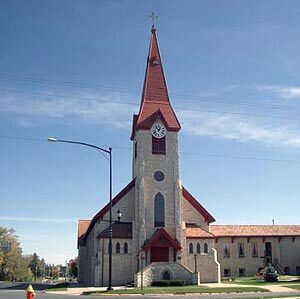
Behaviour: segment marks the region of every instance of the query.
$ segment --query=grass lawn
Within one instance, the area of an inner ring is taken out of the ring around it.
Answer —
[[[84,292],[84,295],[88,295],[95,294],[99,295],[116,294],[174,294],[198,293],[227,293],[236,292],[240,293],[245,292],[265,292],[269,291],[262,288],[254,287],[235,287],[213,288],[198,286],[181,286],[179,287],[147,287],[142,290],[140,288],[136,288],[119,290],[108,291],[88,292]]]
[[[250,285],[256,286],[260,286],[262,287],[265,285],[277,285],[290,284],[295,285],[299,284],[300,286],[300,276],[293,276],[281,275],[283,276],[279,276],[279,278],[277,282],[266,282],[263,280],[257,280],[253,277],[246,277],[236,278],[234,281],[226,282],[223,283],[233,284]]]
[[[300,284],[295,284],[297,285],[284,285],[284,287],[292,288],[293,289],[300,290]]]

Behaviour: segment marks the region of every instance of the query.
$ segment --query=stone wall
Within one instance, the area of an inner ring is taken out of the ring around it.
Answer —
[[[182,195],[182,220],[187,223],[194,223],[199,226],[205,229],[206,230],[208,230],[208,225],[205,220],[204,217],[190,204]]]
[[[300,274],[300,237],[292,238],[294,237],[284,237],[280,239],[280,243],[278,240],[278,245],[280,254],[279,261],[280,264],[283,269],[287,267],[289,268],[290,275],[291,274]]]
[[[132,250],[132,240],[126,239],[113,239],[112,246],[113,251],[112,252],[112,285],[115,286],[120,285],[124,285],[133,281],[134,280],[132,268],[132,257],[133,259]],[[101,247],[102,247],[98,254],[98,265],[96,270],[97,272],[97,277],[100,279],[95,282],[95,286],[108,286],[109,260],[109,254],[108,249],[109,239],[100,239]],[[121,246],[120,254],[116,254],[116,243],[119,242]],[[124,245],[125,241],[128,245],[128,253],[124,253]]]
[[[213,243],[211,239],[205,240],[194,240],[187,239],[187,264],[188,268],[195,272],[200,272],[200,283],[209,283],[213,282],[215,283],[219,283],[221,278],[220,273],[220,265],[218,261],[217,252],[213,247]],[[191,242],[194,244],[194,252],[189,254],[188,247]],[[196,245],[197,243],[201,244],[202,252],[197,254],[196,250]],[[204,243],[208,243],[208,253],[203,253],[203,247]]]
[[[198,284],[199,280],[199,273],[194,273],[180,264],[175,262],[174,263],[164,262],[155,262],[157,263],[152,263],[136,274],[135,275],[135,287],[141,287],[142,277],[143,279],[143,286],[151,286],[152,282],[162,280],[165,272],[168,271],[171,280],[184,280],[186,285]]]
[[[296,274],[296,267],[300,267],[300,238],[284,237],[279,238],[277,237],[255,237],[247,238],[218,238],[216,243],[214,245],[218,252],[218,259],[221,265],[221,275],[224,276],[224,269],[230,269],[231,275],[233,277],[237,277],[241,275],[239,269],[245,269],[245,276],[253,276],[262,268],[266,266],[264,257],[265,253],[265,243],[270,241],[272,248],[272,258],[277,260],[282,267],[289,267],[290,273],[292,274]],[[228,244],[230,249],[230,258],[225,258],[223,252],[224,244]],[[244,257],[239,257],[238,248],[238,243],[243,243],[245,252]],[[256,257],[252,256],[253,243],[257,243],[258,247],[258,253]]]
[[[154,232],[157,228],[154,225],[154,197],[159,192],[164,196],[165,204],[165,228],[172,237],[176,238],[176,225],[178,221],[180,224],[180,217],[176,217],[181,208],[179,205],[179,197],[177,188],[179,175],[178,142],[176,132],[168,132],[166,136],[166,155],[152,155],[152,136],[150,130],[141,130],[136,133],[137,147],[137,157],[134,161],[133,166],[133,176],[137,178],[137,186],[139,190],[138,199],[141,203],[136,212],[136,217],[140,218],[138,222],[144,221],[145,231],[147,239],[151,237]],[[159,182],[154,179],[154,173],[159,170],[162,171],[165,177],[163,181]]]

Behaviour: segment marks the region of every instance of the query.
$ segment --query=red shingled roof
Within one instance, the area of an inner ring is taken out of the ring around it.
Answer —
[[[206,230],[200,227],[199,226],[186,224],[186,231],[185,229],[186,234],[186,238],[192,239],[195,238],[199,239],[203,238],[207,239],[210,238],[215,238],[215,236],[213,234]]]
[[[179,244],[178,240],[173,239],[167,231],[163,228],[158,228],[154,233],[149,239],[145,241],[145,243],[143,247],[145,249],[147,249],[154,246],[155,247],[166,247],[167,244],[168,248],[170,246],[174,248],[176,250],[180,250],[181,248],[180,244]]]
[[[78,223],[78,238],[79,238],[83,235],[84,235],[87,230],[89,225],[90,225],[91,220],[79,220]]]
[[[259,236],[263,237],[272,236],[300,236],[300,225],[211,225],[209,231],[216,237],[248,237]]]
[[[82,239],[88,228],[91,222],[90,220],[79,220],[78,223],[78,246],[80,241]]]
[[[185,199],[188,200],[189,203],[203,216],[207,222],[207,223],[211,223],[215,221],[214,217],[197,201],[195,197],[186,190],[185,187],[182,186],[182,193]]]
[[[117,222],[112,225],[112,229],[113,233],[112,238],[125,239],[131,239],[132,237],[132,223],[126,222]],[[97,238],[99,239],[102,238],[109,238],[109,227],[107,228],[98,234]]]
[[[142,96],[142,100],[138,116],[134,119],[133,132],[131,138],[133,140],[134,130],[145,129],[143,130],[150,129],[157,116],[160,117],[169,131],[179,131],[181,127],[177,118],[171,106],[170,102],[161,59],[156,34],[156,29],[152,27],[151,33],[151,38],[148,56]]]

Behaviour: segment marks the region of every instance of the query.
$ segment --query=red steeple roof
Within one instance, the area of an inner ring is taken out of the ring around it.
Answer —
[[[141,129],[150,129],[153,123],[157,117],[160,117],[165,124],[167,129],[170,131],[179,131],[181,127],[170,103],[161,59],[156,35],[156,30],[152,25],[151,33],[151,37],[146,69],[141,104],[139,114],[134,117],[133,131]]]

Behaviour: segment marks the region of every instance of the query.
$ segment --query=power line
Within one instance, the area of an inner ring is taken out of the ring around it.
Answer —
[[[27,82],[31,82],[43,84],[74,87],[98,89],[136,94],[140,94],[140,90],[113,86],[101,85],[90,82],[61,81],[38,78],[26,76],[13,75],[5,74],[0,74],[0,79],[6,79],[22,81]],[[187,94],[182,94],[170,93],[170,95],[176,98],[190,99],[190,100],[206,102],[210,103],[213,102],[238,105],[251,107],[255,107],[275,109],[300,110],[297,106],[276,105],[272,105],[256,103],[247,103],[239,101],[220,98],[209,97],[205,96],[199,97]]]
[[[225,155],[209,153],[193,152],[179,152],[179,154],[190,156],[201,156],[215,158],[234,159],[253,160],[260,161],[264,161],[278,163],[300,163],[300,160],[291,160],[277,159],[261,157],[253,156],[231,155]],[[47,139],[23,137],[6,135],[7,134],[0,134],[0,138],[5,138],[21,140],[30,141],[38,141],[47,142]],[[125,150],[129,150],[133,149],[131,147],[119,146],[114,146],[113,144],[112,148],[115,149]],[[104,147],[108,147],[108,145],[99,145]]]
[[[260,118],[284,119],[291,120],[300,121],[300,118],[290,117],[291,116],[273,115],[256,114],[239,112],[220,111],[208,109],[198,108],[191,109],[175,106],[173,107],[177,110],[186,111],[195,111],[208,113],[225,114],[239,116],[246,116]],[[138,106],[138,104],[133,102],[116,101],[84,97],[78,97],[65,95],[55,94],[48,94],[24,91],[12,89],[4,89],[0,88],[0,90],[4,91],[20,93],[33,95],[53,97],[58,97],[66,99],[72,99],[88,101],[93,101],[105,103],[115,103],[125,105],[129,105]]]

